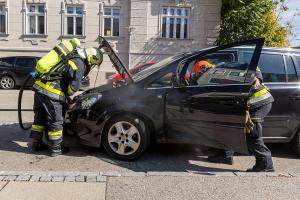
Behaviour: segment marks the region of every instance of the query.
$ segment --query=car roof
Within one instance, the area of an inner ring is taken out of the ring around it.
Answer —
[[[287,48],[271,47],[263,47],[262,52],[278,53],[293,54],[299,54],[300,56],[300,49],[294,48]],[[189,52],[185,52],[187,53],[194,54],[198,54],[205,51],[216,47],[210,47],[208,48],[207,48],[195,51]],[[244,46],[242,47],[234,47],[232,48],[241,49],[248,49],[252,47],[250,46]]]
[[[293,54],[299,54],[300,56],[300,49],[292,48],[287,48],[271,47],[263,47],[262,52],[267,52],[278,53]],[[250,47],[245,46],[243,47],[235,47],[238,49],[246,49],[251,47],[249,46]]]

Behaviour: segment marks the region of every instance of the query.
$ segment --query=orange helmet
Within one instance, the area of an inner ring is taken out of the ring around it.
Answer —
[[[202,60],[201,61],[197,61],[194,65],[192,69],[192,71],[198,73],[203,73],[201,74],[205,73],[205,71],[214,66],[210,63],[206,61]]]

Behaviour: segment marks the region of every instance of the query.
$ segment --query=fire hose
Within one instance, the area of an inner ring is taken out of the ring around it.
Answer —
[[[28,82],[32,77],[32,76],[30,73],[26,78],[24,82],[19,91],[18,102],[18,118],[20,127],[24,130],[29,130],[31,127],[31,125],[26,126],[26,125],[23,124],[22,117],[22,101],[23,93],[24,89]]]

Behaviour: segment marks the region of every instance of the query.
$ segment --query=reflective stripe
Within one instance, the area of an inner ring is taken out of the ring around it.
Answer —
[[[51,83],[53,82],[48,82],[45,84],[39,80],[38,80],[34,83],[36,84],[42,88],[54,94],[61,96],[65,96],[63,92],[53,88],[52,86],[51,88]]]
[[[48,91],[43,88],[42,89],[39,85],[35,84],[34,83],[33,87],[35,90],[36,91],[55,100],[62,101],[64,102],[65,101],[65,97],[63,96],[57,95],[52,93]]]
[[[65,100],[65,96],[61,96],[53,93],[41,87],[37,84],[35,83],[33,86],[34,90],[42,94],[51,98],[55,100],[62,101],[64,102]]]
[[[32,125],[31,130],[34,131],[39,132],[43,132],[45,128],[44,126],[36,125]]]
[[[255,123],[259,123],[263,122],[263,119],[261,118],[251,118],[251,120]]]
[[[63,132],[62,130],[58,130],[60,131],[56,131],[48,132],[48,135],[49,137],[62,136]]]
[[[61,141],[62,139],[62,135],[60,136],[49,136],[49,140],[54,141],[58,140]]]
[[[265,89],[259,90],[261,91],[256,92],[249,97],[251,99],[253,99],[261,96],[267,94],[265,93],[269,93],[269,91],[268,90],[264,88]]]
[[[61,43],[57,46],[61,47],[64,51],[64,53],[65,51],[67,55],[70,51],[65,45],[64,43]]]
[[[75,94],[76,92],[69,84],[68,89],[68,94],[71,95]]]
[[[272,97],[272,96],[269,92],[261,96],[259,96],[255,98],[250,98],[248,102],[248,104],[252,105],[258,102],[262,101],[271,97]]]
[[[62,52],[60,53],[64,53],[62,54],[66,56],[67,54],[67,52],[63,50],[65,49],[60,46],[62,45],[58,45],[57,48]]]
[[[74,71],[76,71],[78,68],[76,64],[71,60],[69,60],[68,63],[71,67],[73,70]]]

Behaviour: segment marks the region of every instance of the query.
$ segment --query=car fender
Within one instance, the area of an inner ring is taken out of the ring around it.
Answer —
[[[155,135],[156,136],[155,132],[156,133],[161,131],[159,130],[163,130],[163,119],[159,120],[158,118],[152,118],[154,117],[148,114],[151,112],[147,112],[152,110],[154,110],[153,109],[147,106],[138,105],[134,104],[130,105],[131,104],[126,104],[126,106],[119,106],[117,107],[113,106],[109,108],[107,108],[99,118],[97,121],[98,128],[100,128],[100,140],[102,140],[102,134],[108,121],[115,117],[122,115],[128,115],[141,118],[141,119],[145,120],[148,125],[150,129],[150,133]],[[135,108],[134,110],[128,108]]]

